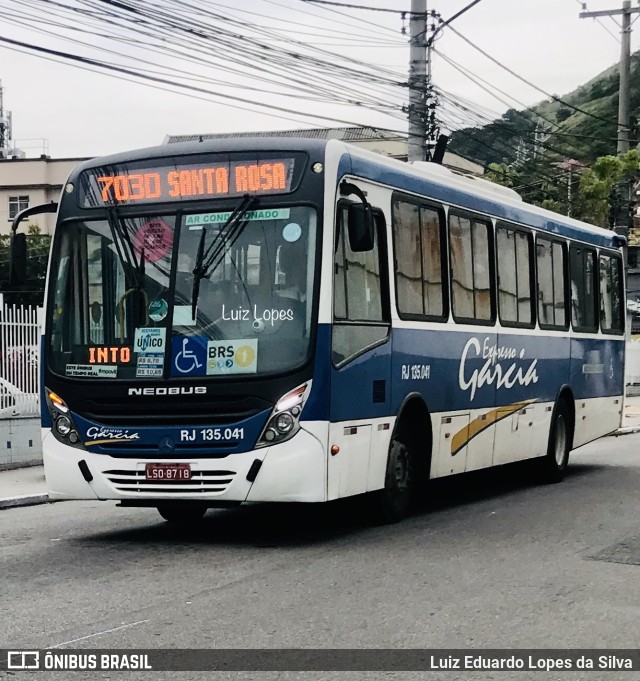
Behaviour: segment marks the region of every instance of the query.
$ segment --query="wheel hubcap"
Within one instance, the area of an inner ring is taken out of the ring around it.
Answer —
[[[411,466],[409,452],[403,443],[396,442],[394,446],[394,463],[392,471],[392,482],[394,489],[401,493],[408,490],[410,485],[411,471]]]
[[[565,460],[567,444],[567,436],[565,419],[563,415],[559,415],[556,423],[555,444],[555,459],[558,466],[562,466]]]

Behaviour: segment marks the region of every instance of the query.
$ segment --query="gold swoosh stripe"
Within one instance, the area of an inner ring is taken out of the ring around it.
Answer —
[[[124,439],[120,438],[113,439],[106,439],[89,441],[84,443],[85,446],[98,445],[109,443],[124,443],[131,442],[131,440]]]
[[[536,398],[515,403],[511,405],[505,405],[489,411],[479,416],[462,429],[455,434],[451,442],[451,454],[454,456],[467,445],[470,440],[497,422],[515,413],[521,409],[536,401]]]

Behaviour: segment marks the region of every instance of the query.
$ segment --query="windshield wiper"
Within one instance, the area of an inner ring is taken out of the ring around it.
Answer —
[[[247,224],[247,220],[242,218],[251,207],[255,205],[256,197],[245,194],[238,206],[236,206],[229,217],[221,227],[217,235],[205,251],[206,227],[203,225],[197,252],[196,261],[193,271],[192,306],[192,318],[195,322],[200,288],[200,283],[203,278],[210,276],[227,250],[231,249]]]
[[[134,285],[132,289],[127,289],[118,303],[118,314],[120,325],[120,339],[124,340],[124,304],[127,296],[134,292],[142,292],[147,297],[144,289],[145,275],[145,256],[144,247],[141,248],[139,262],[136,258],[135,249],[128,230],[118,212],[116,207],[111,207],[107,213],[107,217],[115,249],[126,277],[127,272],[132,272],[134,276]],[[139,303],[137,307],[139,312]]]

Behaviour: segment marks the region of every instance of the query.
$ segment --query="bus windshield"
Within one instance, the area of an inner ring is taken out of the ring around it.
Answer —
[[[131,217],[111,208],[108,219],[65,222],[58,228],[50,277],[54,288],[49,309],[49,368],[58,375],[77,378],[150,379],[267,374],[289,370],[303,363],[309,355],[316,240],[316,212],[307,206],[283,206],[264,208],[252,207],[239,219],[228,221],[234,211]]]

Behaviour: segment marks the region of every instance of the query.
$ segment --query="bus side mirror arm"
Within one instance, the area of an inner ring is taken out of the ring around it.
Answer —
[[[374,248],[375,232],[375,220],[372,206],[367,200],[366,195],[357,185],[344,181],[340,183],[340,191],[343,196],[355,195],[360,199],[362,203],[353,203],[349,205],[347,219],[349,243],[352,252],[363,252],[370,251]]]
[[[27,208],[17,213],[13,220],[11,228],[10,261],[9,286],[18,286],[24,284],[27,278],[27,256],[28,258],[26,235],[17,231],[21,222],[34,215],[46,213],[55,213],[58,208],[58,204],[54,202],[43,204]]]

